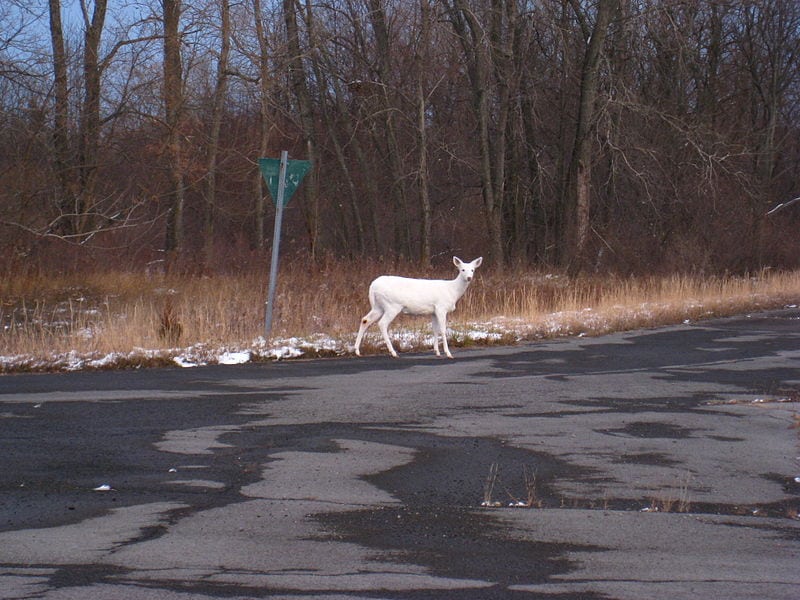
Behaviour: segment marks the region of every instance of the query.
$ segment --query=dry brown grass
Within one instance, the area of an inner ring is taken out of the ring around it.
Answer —
[[[489,277],[469,292],[459,310],[471,320],[484,319],[500,325],[516,324],[518,330],[530,338],[566,334],[597,335],[614,331],[679,323],[683,321],[730,315],[782,306],[800,301],[800,272],[776,273],[765,271],[749,277],[702,277],[684,275],[638,278],[591,277],[575,279],[551,275],[525,274],[514,276],[505,282]]]
[[[659,495],[655,496],[650,499],[650,505],[647,512],[664,512],[668,513],[672,512],[685,513],[690,512],[691,508],[690,492],[691,490],[692,475],[688,470],[678,477],[675,484],[666,487]]]
[[[263,334],[267,276],[260,273],[208,277],[150,276],[141,273],[107,272],[69,277],[6,277],[0,284],[0,321],[3,327],[0,350],[7,371],[15,356],[41,357],[68,352],[99,355],[196,346],[221,347],[246,347]],[[611,331],[652,326],[777,307],[800,301],[800,272],[775,273],[768,270],[751,277],[705,278],[682,276],[639,278],[590,277],[577,279],[526,271],[495,273],[484,267],[451,318],[457,344],[470,342],[462,333],[475,325],[502,333],[501,341],[578,334],[594,335]],[[372,278],[385,271],[409,275],[448,278],[455,275],[451,268],[425,274],[408,267],[388,269],[378,263],[345,264],[333,262],[311,265],[300,261],[284,263],[279,276],[273,331],[274,337],[325,335],[340,341],[343,350],[352,342],[360,317],[368,311],[367,288]],[[427,319],[399,318],[393,329],[410,328],[425,331],[429,325]]]

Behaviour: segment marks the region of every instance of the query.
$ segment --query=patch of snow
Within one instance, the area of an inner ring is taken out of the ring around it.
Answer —
[[[86,365],[91,368],[101,368],[111,366],[116,363],[120,359],[120,355],[116,353],[110,353],[97,359],[87,361]]]
[[[270,349],[265,356],[279,360],[287,358],[296,358],[301,356],[305,353],[295,346],[285,345]]]
[[[495,331],[491,331],[484,329],[480,329],[476,330],[471,330],[466,332],[466,338],[476,341],[497,341],[503,338],[503,334]]]
[[[197,363],[183,355],[178,355],[173,358],[173,360],[178,366],[186,368],[195,367],[200,365],[204,363]]]
[[[231,352],[227,351],[219,356],[218,361],[219,364],[228,365],[242,364],[250,361],[251,357],[250,351]]]

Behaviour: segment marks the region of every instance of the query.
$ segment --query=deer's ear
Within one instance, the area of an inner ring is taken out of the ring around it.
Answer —
[[[482,263],[482,257],[479,257],[473,261],[473,264],[474,268],[475,268],[479,267]]]
[[[455,266],[460,268],[463,264],[463,262],[458,257],[454,256],[453,258],[453,262]]]

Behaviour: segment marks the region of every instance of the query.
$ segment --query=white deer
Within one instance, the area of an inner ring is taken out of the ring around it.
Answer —
[[[448,346],[446,334],[446,314],[454,310],[457,302],[467,290],[474,276],[474,272],[482,264],[482,256],[468,263],[464,263],[457,257],[453,257],[453,262],[459,270],[458,276],[452,280],[437,280],[406,278],[395,276],[380,276],[371,283],[369,290],[370,312],[362,318],[355,345],[355,353],[360,356],[360,345],[364,334],[368,327],[377,321],[387,348],[393,357],[398,356],[391,342],[387,328],[400,313],[421,316],[431,315],[434,341],[434,352],[440,357],[438,336],[442,339],[444,351],[447,357],[453,358]]]

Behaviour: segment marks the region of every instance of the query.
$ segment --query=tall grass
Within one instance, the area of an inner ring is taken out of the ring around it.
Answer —
[[[471,319],[484,319],[499,323],[517,322],[521,330],[534,337],[563,333],[599,334],[617,330],[655,326],[780,306],[800,301],[800,272],[777,273],[766,270],[753,276],[739,277],[702,277],[690,275],[672,275],[660,277],[621,278],[617,277],[587,277],[572,279],[560,276],[531,274],[516,274],[504,281],[491,275],[482,281],[482,285],[468,293],[463,306],[464,314],[469,314]]]
[[[14,356],[41,357],[60,353],[97,354],[120,353],[128,355],[146,351],[195,346],[244,347],[263,335],[267,276],[261,273],[212,276],[150,276],[146,274],[114,271],[62,277],[9,277],[0,282],[0,353],[8,370]],[[617,330],[651,326],[776,307],[800,301],[800,272],[763,272],[747,277],[702,277],[683,275],[636,278],[602,277],[569,278],[562,275],[523,271],[498,273],[484,267],[450,319],[456,331],[478,326],[524,339],[569,334],[597,334]],[[307,263],[299,261],[285,264],[280,272],[274,316],[273,335],[279,337],[325,335],[340,341],[343,351],[351,343],[360,318],[368,310],[367,289],[372,278],[387,269],[378,263]],[[433,274],[416,271],[412,266],[391,270],[406,275],[449,278],[455,274],[447,268]],[[400,318],[393,328],[427,328],[427,320]]]

